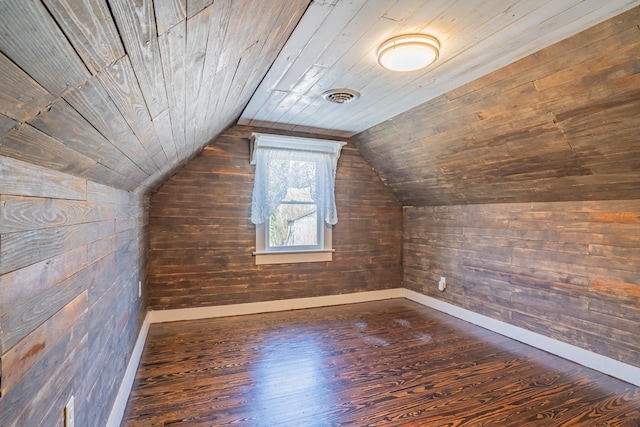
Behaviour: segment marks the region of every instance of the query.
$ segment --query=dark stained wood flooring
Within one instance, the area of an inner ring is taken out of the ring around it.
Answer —
[[[285,312],[151,325],[134,386],[126,410],[123,426],[515,426],[640,426],[640,388],[525,345],[404,299]]]

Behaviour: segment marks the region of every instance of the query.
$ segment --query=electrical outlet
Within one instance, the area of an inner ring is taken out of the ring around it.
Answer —
[[[445,291],[446,287],[446,279],[445,277],[441,277],[439,282],[438,285],[438,290],[442,292]]]
[[[72,395],[69,399],[64,409],[64,427],[74,427],[74,396]]]
[[[141,296],[142,290],[142,286],[141,281],[139,281],[138,294],[139,299]]]

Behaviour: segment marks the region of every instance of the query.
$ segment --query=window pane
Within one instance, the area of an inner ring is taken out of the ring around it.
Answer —
[[[318,246],[318,227],[317,206],[312,204],[280,204],[276,211],[271,217],[269,223],[269,234],[268,238],[270,247],[279,247],[283,248],[297,246]]]

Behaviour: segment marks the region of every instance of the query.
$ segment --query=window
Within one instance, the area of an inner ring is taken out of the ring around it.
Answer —
[[[288,263],[320,261],[330,261],[332,257],[332,227],[337,221],[334,193],[335,172],[342,142],[287,137],[254,133],[252,144],[252,162],[256,167],[252,200],[252,221],[256,226],[256,264]]]

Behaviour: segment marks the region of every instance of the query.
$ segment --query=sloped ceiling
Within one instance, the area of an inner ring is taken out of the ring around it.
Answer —
[[[565,90],[556,80],[576,82],[568,70],[546,81],[535,73],[570,67],[563,60],[580,51],[573,43],[562,45],[571,55],[553,49],[523,59],[518,66],[475,80],[528,54],[639,5],[640,1],[569,1],[491,0],[480,2],[428,0],[316,0],[1,0],[0,5],[0,154],[125,190],[149,194],[221,132],[236,123],[353,137],[367,159],[405,204],[441,204],[576,198],[628,198],[637,191],[637,115],[637,36],[638,14],[625,15],[626,38],[617,39],[610,25],[605,36],[592,31],[593,51],[610,49],[608,71],[599,68],[594,57],[581,75],[582,86],[571,88],[564,98],[545,95]],[[410,31],[425,31],[441,37],[442,55],[433,68],[400,76],[380,69],[375,62],[375,49],[382,39]],[[320,102],[320,93],[330,87],[354,85],[364,96],[343,110]],[[590,72],[610,82],[584,96],[584,84],[593,84]],[[584,129],[595,119],[607,124],[597,130],[597,139]],[[615,147],[605,140],[608,134],[621,142]],[[567,101],[585,99],[582,110]],[[575,193],[587,184],[595,186],[587,192]],[[600,117],[582,114],[598,110]],[[523,196],[546,193],[547,197]],[[540,147],[536,155],[530,147]]]
[[[223,130],[233,124],[307,8],[309,0],[265,1],[203,0],[1,0],[0,9],[0,154],[85,178],[120,189],[149,193]]]
[[[447,205],[513,202],[541,202],[640,199],[640,7],[625,13],[434,99],[356,135],[353,139],[364,156],[405,206]]]

